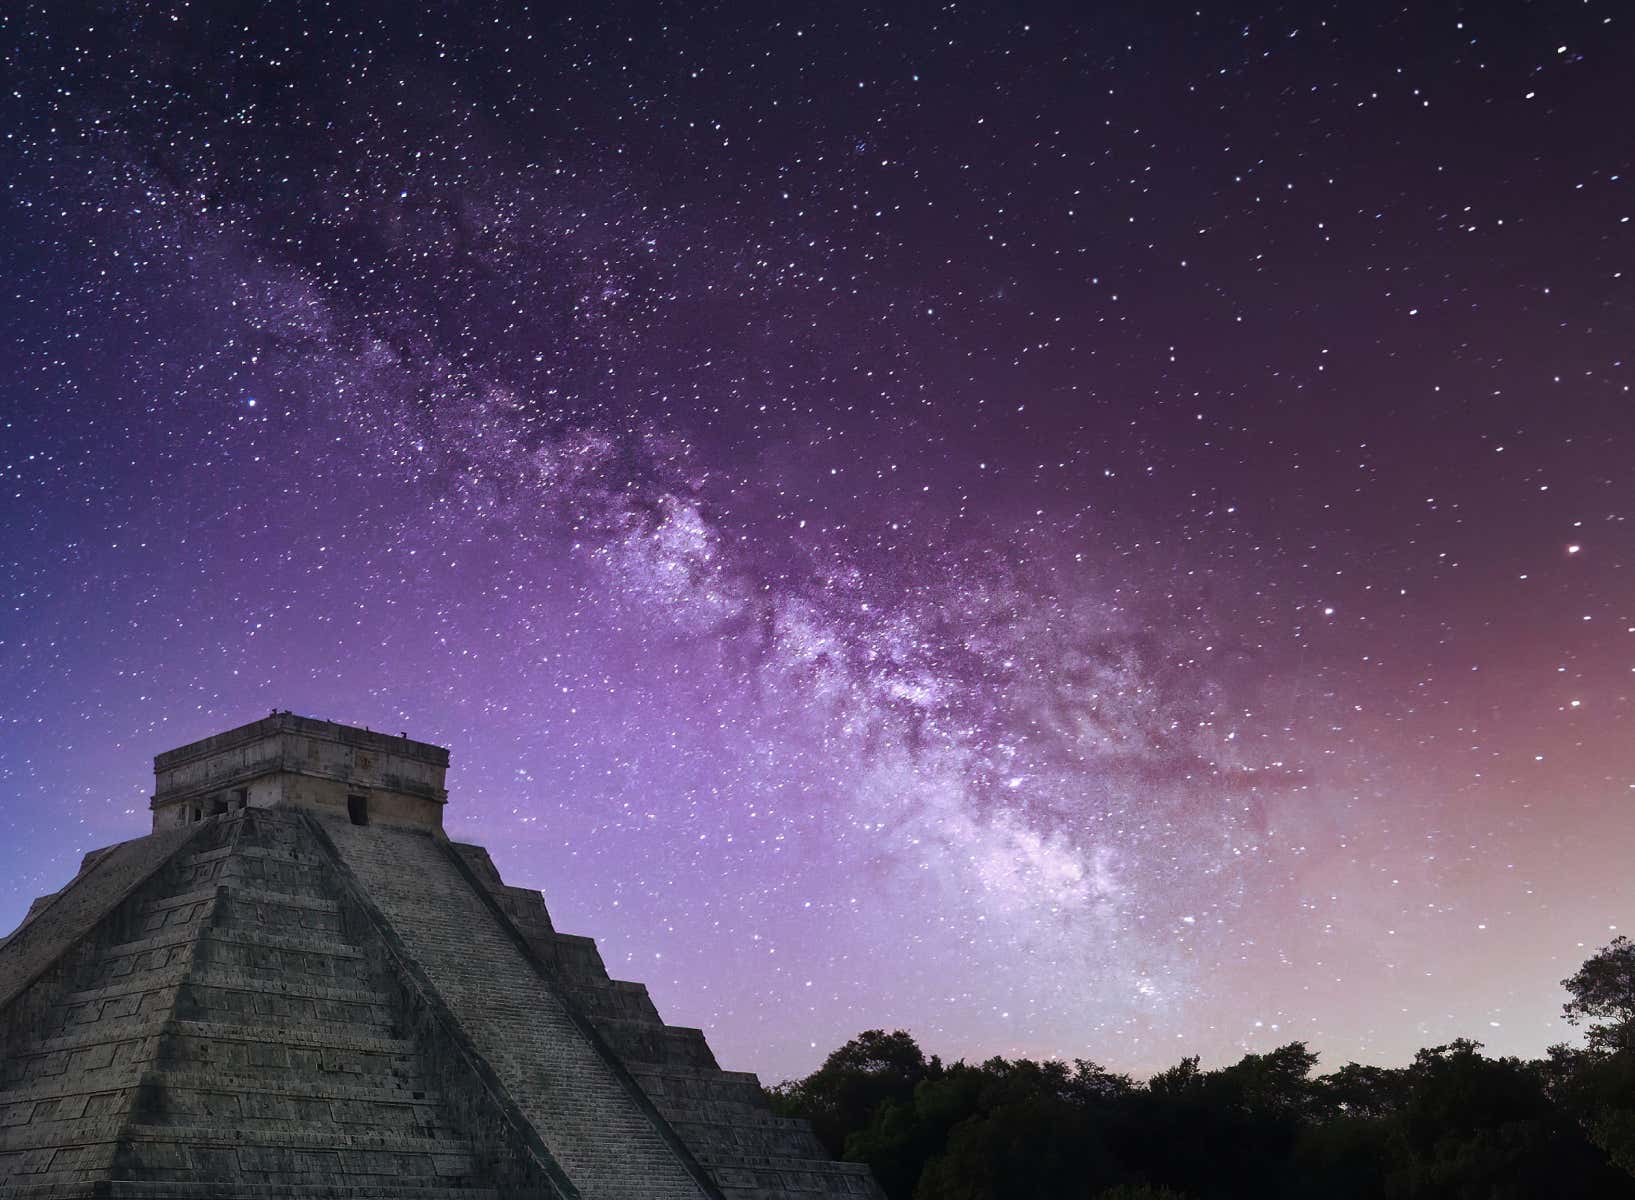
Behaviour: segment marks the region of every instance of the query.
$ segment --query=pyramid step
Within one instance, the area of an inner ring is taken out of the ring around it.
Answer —
[[[111,1096],[130,1091],[140,1084],[148,1067],[142,1063],[128,1063],[102,1074],[94,1085],[81,1079],[58,1076],[40,1079],[0,1090],[0,1125],[23,1122],[27,1118],[22,1110],[24,1106],[76,1097]]]
[[[180,946],[189,946],[202,934],[199,927],[173,927],[157,933],[146,935],[124,942],[113,944],[105,948],[98,957],[104,960],[131,958]]]
[[[645,986],[611,979],[607,984],[572,984],[564,986],[580,1010],[595,1021],[612,1020],[631,1020],[657,1027],[663,1026],[663,1022]]]
[[[182,892],[212,888],[230,859],[231,850],[223,848],[185,855],[173,861],[161,881],[161,885],[175,892]]]
[[[241,843],[231,861],[239,865],[254,864],[259,866],[274,865],[287,865],[304,868],[322,868],[325,861],[322,856],[309,846],[293,844],[261,845]]]
[[[243,1041],[280,1041],[286,1045],[310,1045],[342,1050],[375,1050],[373,1043],[405,1043],[405,1031],[388,1010],[362,1010],[351,1015],[330,1012],[321,1018],[308,1002],[285,1002],[279,997],[262,997],[255,1008],[234,1009],[225,1004],[213,1004],[184,997],[177,1009],[180,1032],[191,1033],[200,1026],[230,1031],[233,1039]]]
[[[320,866],[325,862],[324,857],[310,848],[299,847],[294,843],[289,844],[259,845],[246,843],[239,846],[235,857],[240,859],[276,861],[304,865]]]
[[[736,1115],[696,1116],[685,1119],[682,1123],[697,1131],[718,1137],[732,1131],[746,1131],[751,1130],[772,1134],[806,1137],[812,1134],[811,1122],[803,1118],[783,1117],[761,1109],[753,1115],[753,1119],[744,1119]],[[794,1157],[805,1157],[801,1154]]]
[[[226,882],[220,885],[225,888],[229,897],[236,901],[299,909],[330,914],[339,914],[340,904],[330,899],[265,887],[259,884],[248,885],[238,882]]]
[[[223,890],[232,898],[246,902],[335,914],[339,912],[339,905],[331,899],[307,893],[266,886],[266,882],[258,879],[248,881],[228,877],[221,879],[207,887],[191,887],[184,891],[151,898],[141,905],[139,910],[143,915],[210,903]]]
[[[113,1113],[86,1118],[54,1119],[38,1118],[27,1123],[0,1127],[0,1154],[117,1141],[124,1122],[124,1113]]]
[[[98,1182],[74,1181],[47,1183],[0,1183],[0,1200],[400,1200],[405,1191],[411,1191],[417,1200],[503,1200],[506,1194],[497,1189],[481,1187],[450,1187],[431,1182],[419,1187],[412,1179],[400,1185],[352,1186],[330,1183],[302,1184],[205,1183],[196,1180],[150,1181],[115,1180]]]
[[[255,1030],[229,1025],[181,1020],[163,1044],[163,1066],[282,1081],[292,1075],[328,1080],[342,1078],[358,1081],[394,1080],[419,1083],[423,1068],[410,1040],[360,1035],[353,1027],[322,1031],[298,1027]]]
[[[260,845],[241,841],[235,846],[209,849],[183,856],[178,862],[182,867],[207,866],[228,862],[239,863],[247,861],[276,862],[304,866],[322,865],[322,858],[309,850],[303,850],[292,844]]]
[[[76,1191],[62,1192],[57,1189],[94,1186],[82,1181],[108,1177],[118,1145],[111,1140],[58,1147],[49,1146],[17,1151],[0,1151],[0,1200],[10,1200],[23,1195],[43,1197],[66,1194],[83,1195],[88,1193]]]
[[[652,1101],[662,1116],[675,1127],[696,1122],[708,1124],[754,1125],[762,1123],[770,1114],[766,1108],[728,1102],[714,1101],[709,1102],[653,1096]]]
[[[375,1127],[361,1122],[333,1123],[327,1120],[250,1118],[226,1128],[219,1120],[203,1114],[191,1116],[180,1114],[162,1122],[146,1121],[125,1126],[120,1136],[135,1142],[184,1143],[193,1146],[224,1147],[278,1147],[302,1150],[372,1150],[390,1153],[443,1154],[474,1154],[476,1144],[445,1129]]]
[[[367,1097],[413,1104],[438,1103],[437,1081],[427,1077],[418,1062],[410,1060],[357,1060],[355,1051],[298,1049],[282,1060],[264,1053],[230,1056],[230,1062],[213,1053],[210,1058],[167,1058],[142,1081],[156,1104],[163,1104],[168,1092],[202,1094],[229,1091],[239,1095],[312,1099],[315,1095],[345,1098]]]
[[[272,950],[280,950],[325,955],[338,959],[359,960],[364,958],[364,951],[355,944],[341,940],[334,935],[323,936],[287,931],[271,931],[259,928],[237,925],[228,927],[215,927],[202,932],[202,939],[211,943],[237,945]]]
[[[158,935],[103,947],[90,960],[79,963],[71,973],[72,987],[79,992],[92,992],[128,982],[133,989],[146,990],[149,982],[172,978],[177,971],[184,971],[193,959],[194,949],[203,931],[201,927],[180,927],[169,929]],[[155,981],[155,988],[168,985]]]
[[[598,1016],[593,1020],[597,1030],[624,1059],[677,1065],[705,1071],[716,1068],[717,1064],[702,1031],[696,1028],[666,1025],[639,1018]]]
[[[569,988],[605,986],[612,982],[593,938],[565,933],[554,933],[544,939],[534,938],[530,943],[543,960],[552,968],[564,986]]]
[[[338,904],[329,900],[225,882],[220,885],[224,890],[221,925],[226,928],[258,928],[293,934],[340,939],[344,936],[343,923]]]
[[[179,985],[188,977],[189,966],[184,963],[120,977],[93,987],[67,992],[60,1002],[65,1005],[88,1005]]]
[[[5,1094],[58,1081],[92,1090],[116,1086],[130,1065],[152,1061],[157,1054],[159,1025],[119,1033],[98,1043],[86,1037],[76,1046],[26,1047],[12,1052],[0,1061],[0,1080],[5,1086]]]
[[[327,1050],[332,1049],[407,1056],[413,1054],[416,1044],[409,1038],[381,1036],[360,1032],[356,1026],[342,1023],[300,1021],[282,1025],[255,1026],[181,1018],[174,1022],[171,1032],[175,1038],[191,1038],[202,1042],[228,1044],[274,1044],[290,1048]]]
[[[194,957],[200,966],[241,975],[247,980],[270,984],[285,979],[319,982],[328,985],[370,987],[373,979],[370,963],[356,947],[339,944],[324,945],[310,940],[285,938],[272,935],[257,936],[247,931],[232,931],[221,936],[202,939]]]
[[[328,898],[331,881],[321,863],[292,861],[288,858],[236,857],[221,867],[216,876],[216,882],[236,887],[250,887],[313,898]]]
[[[687,1111],[701,1105],[723,1106],[732,1111],[769,1111],[758,1077],[751,1073],[628,1060],[626,1067],[657,1107],[668,1112],[671,1108]]]
[[[182,979],[185,975],[185,967],[167,966],[163,970],[132,973],[101,987],[69,993],[36,1023],[33,1032],[38,1039],[58,1038],[94,1030],[114,1032],[164,1019],[171,1011]]]
[[[292,1133],[330,1134],[373,1139],[388,1137],[417,1139],[430,1142],[455,1136],[454,1128],[440,1118],[437,1104],[431,1100],[363,1101],[326,1098],[301,1098],[224,1090],[219,1084],[214,1090],[200,1091],[166,1088],[148,1095],[140,1116],[147,1126],[177,1130],[199,1128],[220,1129],[225,1120],[243,1141],[258,1142]]]
[[[292,1001],[306,1001],[322,1009],[337,1011],[342,1006],[381,1011],[388,1015],[392,1009],[392,999],[385,990],[375,987],[329,985],[320,980],[296,978],[271,981],[247,978],[239,972],[224,969],[212,963],[204,963],[194,969],[187,981],[189,989],[196,992],[241,994],[245,996],[276,998]],[[352,1020],[350,1016],[320,1018],[332,1020]],[[243,1009],[246,1013],[263,1011],[252,1007]]]
[[[671,1064],[651,1060],[631,1059],[626,1062],[627,1069],[633,1074],[657,1077],[711,1087],[724,1086],[742,1090],[757,1096],[762,1095],[759,1078],[755,1073],[718,1068],[704,1068]]]
[[[72,1054],[90,1047],[136,1041],[157,1036],[165,1031],[167,1016],[151,1016],[144,1020],[125,1023],[113,1022],[106,1026],[94,1025],[69,1029],[42,1037],[13,1050],[6,1058],[26,1058],[63,1053]]]
[[[846,1162],[825,1158],[783,1156],[713,1151],[706,1148],[694,1151],[695,1157],[704,1165],[714,1170],[723,1167],[785,1173],[803,1172],[815,1175],[867,1175],[869,1171],[867,1164]]]
[[[176,865],[184,868],[192,865],[224,861],[235,853],[235,848],[231,845],[200,848],[185,854],[176,860]]]
[[[481,1181],[487,1150],[468,1140],[370,1135],[356,1136],[328,1127],[298,1132],[249,1132],[212,1125],[189,1127],[134,1125],[125,1129],[127,1171],[139,1178],[190,1181],[246,1176],[267,1184],[355,1183],[364,1186],[392,1185],[417,1192],[423,1186],[467,1185]]]
[[[314,855],[285,847],[268,847],[241,843],[232,847],[220,847],[186,855],[172,865],[172,878],[185,886],[188,882],[200,888],[233,878],[266,878],[270,880],[301,880],[306,887],[323,879],[320,860]]]
[[[82,1142],[86,1140],[109,1140],[123,1119],[129,1095],[128,1090],[63,1096],[24,1103],[0,1103],[0,1153]],[[88,1137],[85,1129],[90,1129],[94,1132]]]
[[[195,930],[210,919],[216,904],[216,892],[212,889],[207,891],[189,891],[173,896],[150,899],[139,906],[135,912],[135,928],[141,937],[158,936],[173,930]]]
[[[185,996],[176,1013],[182,1020],[235,1029],[251,1040],[285,1040],[292,1031],[299,1031],[323,1044],[337,1046],[347,1039],[363,1038],[396,1041],[403,1036],[403,1024],[388,1010],[356,1006],[350,1011],[317,1008],[312,1002],[256,995],[247,992],[235,994],[240,1006]]]
[[[672,1124],[695,1155],[768,1155],[799,1159],[815,1158],[823,1154],[822,1148],[805,1122],[780,1124],[778,1117],[757,1121],[727,1121],[673,1120]]]
[[[194,888],[174,894],[154,897],[141,904],[138,911],[145,915],[152,913],[165,912],[180,908],[191,907],[212,902],[216,896],[216,890],[214,886],[207,888]]]
[[[141,1081],[161,1091],[168,1090],[202,1092],[229,1090],[237,1094],[300,1099],[323,1099],[369,1103],[402,1103],[435,1105],[439,1100],[428,1082],[413,1080],[372,1081],[332,1081],[302,1074],[280,1077],[261,1074],[233,1075],[217,1070],[198,1070],[175,1068],[150,1073]]]

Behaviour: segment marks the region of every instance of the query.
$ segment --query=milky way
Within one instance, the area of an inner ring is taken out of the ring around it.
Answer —
[[[905,1025],[943,1055],[1063,1054],[1138,1070],[1305,1038],[1326,1058],[1389,1061],[1462,1033],[1525,1054],[1564,1037],[1556,981],[1630,917],[1635,836],[1632,320],[1633,153],[1614,116],[1631,104],[1629,19],[1611,4],[1410,17],[1340,10],[1289,15],[984,10],[526,9],[487,3],[440,15],[291,4],[251,10],[53,6],[5,15],[7,300],[0,639],[0,927],[70,875],[79,853],[144,831],[151,754],[283,707],[451,745],[451,831],[490,847],[510,881],[542,887],[560,928],[597,935],[614,974],[649,981],[668,1020],[706,1026],[725,1064],[784,1077],[864,1027]]]

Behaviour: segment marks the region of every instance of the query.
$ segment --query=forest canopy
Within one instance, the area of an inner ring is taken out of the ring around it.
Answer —
[[[1390,1068],[1352,1063],[1318,1074],[1318,1054],[1299,1041],[1208,1071],[1192,1056],[1140,1083],[1088,1061],[1004,1059],[945,1064],[904,1031],[867,1030],[836,1050],[809,1076],[771,1088],[772,1102],[783,1115],[808,1119],[831,1153],[870,1166],[891,1200],[1215,1200],[1292,1197],[1515,1200],[1540,1197],[1635,1198],[1635,944],[1620,936],[1566,981],[1565,1020],[1585,1031],[1584,1046],[1555,1045],[1539,1060],[1486,1056],[1480,1042],[1463,1039],[1420,1050],[1408,1065]]]

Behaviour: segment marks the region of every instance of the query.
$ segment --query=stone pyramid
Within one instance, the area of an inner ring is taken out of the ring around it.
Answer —
[[[805,1123],[773,1115],[753,1075],[720,1070],[700,1030],[664,1025],[642,985],[610,979],[591,939],[556,932],[539,893],[505,885],[483,848],[451,842],[442,832],[446,749],[281,712],[267,719],[158,756],[153,834],[90,854],[67,887],[36,902],[18,931],[0,943],[0,1197],[375,1197],[728,1198],[732,1200],[881,1195],[865,1167],[830,1161]]]

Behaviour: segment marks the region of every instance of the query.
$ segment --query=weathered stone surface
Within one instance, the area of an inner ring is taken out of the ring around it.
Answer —
[[[276,711],[267,718],[160,754],[155,760],[155,792],[151,802],[154,831],[187,825],[207,817],[250,807],[298,807],[346,817],[354,804],[373,822],[440,829],[447,795],[444,785],[449,756],[447,749],[409,739]]]
[[[664,1200],[705,1195],[688,1162],[677,1155],[660,1129],[573,1020],[562,1000],[537,971],[461,871],[445,846],[419,831],[347,826],[328,829],[343,859],[392,926],[564,1169],[586,1195]]]
[[[159,808],[188,816],[147,837],[89,854],[73,882],[36,904],[19,930],[0,944],[0,1200],[79,1196],[425,1198],[541,1197],[596,1200],[786,1200],[799,1196],[879,1196],[865,1168],[828,1161],[805,1124],[773,1116],[753,1076],[720,1070],[700,1030],[665,1026],[643,986],[609,979],[592,940],[556,932],[539,893],[505,885],[482,848],[450,844],[440,831],[440,797],[403,793],[434,808],[386,807],[391,823],[354,824],[325,787],[367,788],[351,766],[288,750],[281,738],[323,733],[331,747],[365,748],[379,788],[384,753],[407,745],[428,770],[447,760],[441,749],[281,714],[161,758],[162,771],[186,767],[187,795],[255,778],[264,798],[193,820],[188,795]],[[299,776],[312,761],[325,786],[311,789]]]
[[[163,866],[195,832],[183,829],[123,843],[89,856],[78,875],[62,890],[36,902],[22,925],[0,947],[0,1011],[7,1006],[70,945],[82,939],[133,891]]]
[[[553,1164],[530,1155],[523,1131],[454,1046],[458,1035],[419,1014],[387,947],[334,888],[335,865],[297,812],[251,810],[203,821],[171,858],[3,1013],[6,1044],[0,1083],[0,1196],[46,1195],[108,1180],[214,1187],[221,1196],[243,1184],[286,1189],[278,1194],[401,1195],[428,1187],[454,1193],[497,1188],[509,1194],[574,1195]]]
[[[594,1026],[656,1108],[729,1200],[777,1200],[798,1195],[879,1196],[878,1189],[865,1166],[831,1161],[806,1122],[773,1115],[754,1074],[721,1070],[700,1030],[665,1025],[642,984],[610,979],[592,938],[556,932],[540,893],[506,885],[484,849],[455,842],[451,847],[533,951],[534,956],[570,1003]]]

